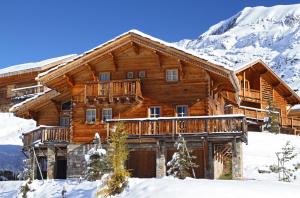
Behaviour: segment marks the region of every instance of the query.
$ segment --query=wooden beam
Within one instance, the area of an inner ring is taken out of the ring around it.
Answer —
[[[139,47],[136,43],[132,42],[130,44],[134,51],[136,55],[139,55]]]
[[[243,73],[243,95],[245,98],[245,89],[246,89],[245,85],[246,79],[245,74],[245,70]]]
[[[185,75],[184,70],[183,72],[184,62],[182,60],[178,59],[179,67],[179,71],[181,79],[183,79]]]
[[[85,64],[88,69],[91,73],[94,81],[98,81],[99,80],[96,74],[95,68],[89,63],[87,63]]]
[[[119,70],[118,69],[118,64],[117,59],[114,53],[112,52],[109,53],[109,54],[112,59],[112,63],[113,61],[115,71]]]
[[[281,86],[281,82],[279,82],[277,83],[272,85],[274,89],[275,88],[277,88],[280,84]]]
[[[268,70],[267,69],[265,70],[264,71],[260,73],[260,75],[264,75],[268,73]]]
[[[157,59],[157,63],[160,68],[162,69],[162,63],[160,55],[158,51],[154,50],[152,51],[154,55],[155,55]]]
[[[71,88],[74,87],[74,83],[72,78],[69,76],[65,74],[63,75],[65,76],[63,76],[67,83]]]

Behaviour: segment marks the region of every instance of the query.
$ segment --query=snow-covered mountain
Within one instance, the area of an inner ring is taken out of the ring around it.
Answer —
[[[194,50],[201,55],[208,58],[227,65],[234,66],[248,62],[259,58],[269,64],[274,71],[281,77],[294,89],[300,89],[300,4],[293,5],[280,5],[272,7],[247,7],[238,13],[226,20],[220,22],[212,26],[209,30],[193,40],[185,39],[175,43],[182,47],[189,49]]]

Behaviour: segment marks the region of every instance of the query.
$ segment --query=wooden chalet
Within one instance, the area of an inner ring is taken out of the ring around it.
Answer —
[[[30,63],[12,66],[6,68],[0,69],[0,112],[7,112],[9,108],[13,105],[23,101],[28,98],[33,97],[35,94],[43,92],[45,89],[45,87],[37,82],[35,79],[39,73],[43,72],[72,58],[76,55],[68,55],[66,56],[58,57],[34,63]]]
[[[36,129],[23,135],[24,149],[33,160],[35,177],[61,178],[70,177],[81,177],[84,165],[84,155],[93,144],[94,133],[99,133],[104,144],[109,137],[113,126],[118,122],[122,122],[129,134],[128,145],[130,152],[126,166],[131,172],[133,177],[160,177],[166,175],[166,164],[171,158],[175,150],[174,143],[179,134],[183,135],[188,142],[188,146],[197,157],[195,161],[199,166],[196,171],[196,178],[217,178],[229,170],[234,178],[242,178],[242,142],[247,142],[247,128],[245,116],[240,114],[225,115],[225,104],[239,105],[239,83],[233,71],[212,63],[202,58],[168,43],[135,30],[132,30],[114,39],[80,55],[74,60],[39,75],[38,79],[39,83],[51,89],[36,97],[12,108],[17,116],[36,119],[38,125]]]
[[[239,106],[233,105],[226,106],[227,113],[238,113],[243,114],[247,117],[249,130],[263,130],[265,125],[270,102],[271,100],[273,104],[277,109],[277,111],[281,128],[281,132],[286,133],[299,134],[300,124],[300,118],[290,115],[289,112],[292,106],[300,103],[300,97],[279,77],[261,60],[257,60],[245,65],[240,66],[236,68],[235,72],[240,84],[239,96],[241,101]]]

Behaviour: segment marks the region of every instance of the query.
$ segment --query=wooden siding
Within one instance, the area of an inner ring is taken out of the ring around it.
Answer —
[[[216,92],[214,92],[215,97],[209,95],[209,84],[212,80],[206,71],[190,64],[186,64],[182,67],[177,59],[163,55],[159,55],[148,49],[140,47],[138,55],[132,48],[130,48],[114,54],[115,62],[111,56],[104,60],[95,61],[90,65],[93,69],[94,73],[84,70],[71,71],[73,85],[72,90],[73,105],[72,116],[72,140],[76,143],[91,142],[96,132],[100,133],[103,138],[106,134],[106,130],[102,121],[102,108],[112,108],[113,118],[139,118],[148,117],[148,109],[152,106],[159,106],[161,109],[161,117],[176,116],[176,105],[188,105],[188,115],[208,115],[217,114],[224,111],[224,98]],[[134,103],[121,103],[112,102],[102,103],[98,102],[86,103],[75,99],[84,92],[85,85],[91,81],[93,75],[98,78],[100,73],[105,72],[110,72],[110,80],[125,80],[128,72],[133,72],[134,78],[138,78],[139,71],[145,71],[146,77],[141,79],[141,88],[142,100]],[[96,124],[85,124],[85,114],[87,108],[93,108],[97,110],[96,120]],[[178,82],[166,82],[166,69],[174,69],[178,69],[179,78]]]

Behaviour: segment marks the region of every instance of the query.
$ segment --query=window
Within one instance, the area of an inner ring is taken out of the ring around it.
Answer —
[[[100,73],[100,81],[110,81],[110,72],[103,72],[105,73]]]
[[[68,117],[61,117],[60,120],[60,126],[67,127],[71,126],[70,125],[70,118]]]
[[[134,72],[127,72],[127,79],[133,79],[134,77]]]
[[[188,107],[185,105],[180,105],[176,106],[176,113],[177,115],[175,116],[182,117],[188,116]]]
[[[146,75],[145,71],[139,71],[138,75],[140,79],[141,77],[141,79],[146,77]]]
[[[178,69],[167,69],[166,72],[166,80],[169,81],[178,81]]]
[[[102,111],[102,120],[104,121],[108,119],[112,119],[112,109],[110,108],[103,108]]]
[[[67,110],[71,110],[71,101],[67,101],[69,102],[62,103],[61,106],[61,110],[63,111]]]
[[[160,107],[150,107],[149,110],[149,117],[153,117],[151,118],[155,117],[154,118],[160,117]]]
[[[96,122],[96,109],[87,109],[86,112],[86,121],[88,124],[92,124]]]

